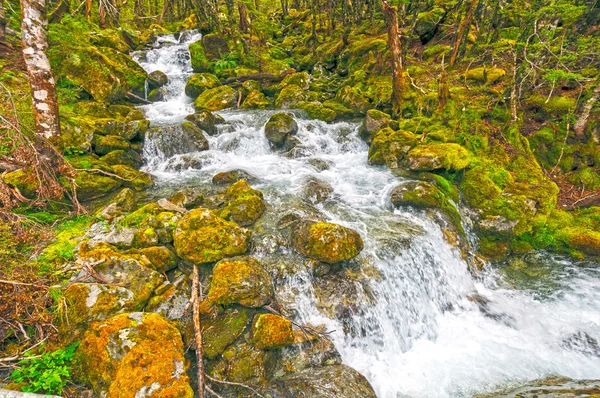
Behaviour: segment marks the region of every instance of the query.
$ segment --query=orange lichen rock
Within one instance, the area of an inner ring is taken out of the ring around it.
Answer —
[[[252,341],[255,346],[260,349],[270,349],[283,347],[294,343],[295,337],[292,327],[292,323],[288,320],[280,316],[272,314],[257,314],[254,318],[252,328]]]
[[[335,224],[323,222],[301,222],[295,229],[292,238],[293,247],[302,254],[317,260],[331,264],[354,258],[361,252],[364,246],[363,242],[359,234],[354,230]]]
[[[255,258],[247,256],[241,256],[235,258],[223,260],[215,265],[208,298],[210,302],[222,305],[239,304],[248,307],[260,307],[269,303],[273,294],[272,282],[270,277]]]
[[[177,328],[163,317],[157,314],[139,312],[119,315],[101,323],[95,323],[85,334],[75,354],[75,375],[80,382],[91,385],[97,396],[118,397],[132,397],[137,396],[173,398],[178,397],[193,398],[194,394],[187,377],[183,343]]]
[[[261,192],[250,187],[245,180],[240,180],[229,187],[225,194],[226,204],[220,215],[221,217],[235,222],[243,226],[247,226],[251,225],[261,216],[264,211],[265,207],[263,196]]]

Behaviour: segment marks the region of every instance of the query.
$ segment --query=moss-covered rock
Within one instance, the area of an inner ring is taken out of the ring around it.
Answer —
[[[229,346],[222,354],[218,361],[208,364],[207,371],[209,375],[224,380],[240,383],[246,383],[259,384],[264,383],[266,376],[265,364],[268,354],[267,352],[259,349],[247,343],[239,341]]]
[[[206,90],[214,88],[220,86],[220,82],[218,78],[214,75],[209,73],[200,73],[192,76],[187,82],[185,88],[185,94],[189,97],[195,99]]]
[[[458,171],[468,167],[470,160],[468,151],[458,144],[450,143],[441,143],[443,144],[420,145],[410,150],[406,157],[406,162],[409,169],[417,171],[431,171],[440,169],[444,169],[450,171]]]
[[[168,93],[165,87],[159,87],[150,91],[147,96],[147,100],[151,102],[157,102],[164,101],[168,94]]]
[[[285,142],[291,135],[295,135],[298,131],[298,124],[290,114],[286,113],[278,113],[271,116],[265,127],[265,135],[271,144],[278,148],[284,147]]]
[[[222,218],[233,221],[243,226],[247,226],[251,225],[261,216],[264,211],[265,207],[262,193],[250,187],[244,179],[236,182],[228,188],[225,194],[225,198],[226,202],[224,207],[219,214]]]
[[[185,119],[193,123],[199,128],[204,131],[208,134],[212,136],[217,134],[218,130],[216,126],[219,124],[224,123],[224,119],[222,117],[207,110],[203,110],[189,115]]]
[[[387,165],[391,168],[398,168],[402,163],[409,151],[417,145],[418,141],[418,137],[414,134],[403,130],[395,131],[387,126],[378,132],[372,142],[369,149],[368,160],[370,164],[377,165]]]
[[[154,89],[166,85],[168,82],[168,76],[163,72],[159,70],[157,70],[148,74],[148,85],[150,89]]]
[[[197,73],[210,72],[210,60],[206,57],[205,53],[204,48],[201,41],[197,41],[189,45],[190,58],[193,71]]]
[[[489,68],[482,67],[478,68],[471,69],[465,73],[465,79],[477,82],[484,83],[493,84],[497,82],[501,79],[506,75],[506,71],[502,69],[498,68]]]
[[[193,398],[194,394],[186,372],[186,361],[184,357],[184,348],[181,336],[175,325],[157,314],[139,312],[118,315],[103,322],[94,324],[86,333],[76,351],[74,359],[76,376],[79,381],[92,386],[97,396],[145,396],[152,394],[163,397],[180,397]]]
[[[414,25],[414,32],[418,35],[421,40],[423,44],[427,43],[434,35],[437,30],[439,25],[443,20],[446,14],[446,12],[443,8],[439,7],[433,7],[430,11],[422,12],[417,15],[417,19]]]
[[[336,99],[341,103],[356,113],[365,114],[370,107],[368,100],[362,95],[357,88],[351,87],[346,85],[339,89],[336,95]]]
[[[295,340],[291,322],[283,317],[273,314],[256,314],[253,320],[252,329],[252,342],[258,349],[268,349],[281,348],[294,343]]]
[[[128,150],[131,148],[131,144],[125,139],[117,135],[109,135],[105,136],[99,135],[95,135],[94,140],[94,152],[99,155],[105,155],[112,151],[117,150]]]
[[[119,150],[114,150],[102,157],[102,161],[109,165],[124,165],[132,167],[138,169],[142,164],[142,159],[139,153],[133,150],[127,150],[117,149]]]
[[[357,256],[362,250],[364,246],[363,242],[359,234],[354,230],[335,224],[323,222],[300,222],[294,229],[292,235],[292,244],[295,249],[302,254],[309,257],[323,262],[332,264],[351,259]]]
[[[134,189],[139,191],[149,187],[153,183],[152,177],[148,174],[142,171],[136,169],[130,166],[120,164],[118,165],[114,165],[113,168],[114,173],[123,179],[123,185]]]
[[[163,273],[173,269],[177,266],[177,259],[175,253],[170,249],[164,246],[154,246],[150,247],[147,247],[140,250],[140,254],[144,255],[149,261],[152,266],[150,267],[155,270]]]
[[[184,259],[200,263],[209,263],[217,261],[225,257],[240,255],[247,251],[251,232],[232,222],[221,219],[208,209],[197,208],[184,215],[177,225],[174,236],[174,244],[177,254]]]
[[[362,139],[366,142],[370,144],[374,138],[377,133],[382,129],[388,127],[392,127],[394,123],[390,115],[380,111],[373,109],[371,109],[366,112],[366,115],[359,129],[359,134]]]
[[[241,308],[227,308],[224,313],[214,318],[202,319],[203,333],[202,332],[203,342],[203,350],[204,356],[210,359],[214,358],[223,353],[227,347],[231,345],[236,339],[242,335],[251,318],[252,310],[241,307]]]
[[[312,119],[316,119],[328,122],[334,121],[337,115],[335,111],[331,109],[324,107],[323,104],[317,101],[311,102],[300,102],[297,106],[297,108],[302,109],[307,112],[307,115]]]
[[[277,96],[275,100],[275,106],[278,108],[291,108],[296,107],[299,103],[307,100],[306,91],[302,89],[302,88],[295,84],[290,84],[283,87]]]
[[[209,60],[213,60],[220,59],[224,56],[230,52],[229,46],[226,40],[222,37],[216,34],[207,34],[203,36],[201,40],[206,56]]]
[[[220,86],[212,89],[208,89],[198,96],[194,102],[195,109],[200,110],[206,110],[215,111],[235,107],[237,100],[236,91],[229,86]]]
[[[267,109],[273,106],[271,102],[261,91],[255,89],[249,92],[243,102],[240,106],[241,109]]]
[[[122,181],[94,172],[78,171],[75,177],[75,183],[77,186],[77,191],[78,199],[83,202],[103,197],[113,192],[118,188],[122,186]],[[69,187],[69,183],[65,182],[62,186]]]
[[[212,179],[212,183],[218,185],[228,185],[232,184],[241,180],[250,181],[255,181],[258,179],[244,170],[230,170],[232,171],[221,172],[214,175]]]
[[[128,188],[124,188],[113,198],[110,204],[101,209],[97,212],[97,216],[102,219],[109,221],[121,216],[126,213],[134,210],[136,205],[135,196],[133,191]]]
[[[215,265],[208,295],[208,300],[213,303],[223,305],[240,304],[247,307],[260,307],[269,303],[273,295],[273,290],[271,278],[259,262],[255,258],[247,256],[243,256],[221,260]]]

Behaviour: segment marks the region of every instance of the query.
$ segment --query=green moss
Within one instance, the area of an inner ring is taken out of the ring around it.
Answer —
[[[60,223],[56,230],[57,234],[52,244],[44,249],[35,261],[39,265],[41,272],[50,272],[66,263],[74,260],[74,250],[79,242],[78,238],[84,235],[91,222],[90,218],[86,216],[79,216],[65,222]]]
[[[123,185],[134,189],[140,191],[144,189],[149,187],[152,183],[152,177],[148,174],[142,171],[137,170],[130,166],[121,164],[117,164],[112,167],[114,173],[123,179]]]
[[[294,229],[292,239],[292,244],[295,249],[302,254],[320,261],[332,264],[351,259],[357,256],[362,250],[364,246],[363,242],[359,234],[354,230],[335,224],[323,222],[303,222]]]
[[[236,182],[228,188],[225,194],[226,204],[219,214],[222,218],[233,221],[243,226],[251,225],[261,216],[264,211],[265,207],[262,193],[250,187],[244,179]]]
[[[397,168],[401,163],[412,148],[416,146],[418,142],[418,137],[414,134],[404,130],[395,131],[387,126],[377,132],[370,146],[368,157],[370,164],[379,165],[385,164],[392,168]]]
[[[323,106],[320,102],[300,102],[297,107],[306,111],[309,118],[316,119],[324,121],[329,122],[333,121],[336,117],[336,112]]]
[[[492,84],[496,83],[506,75],[506,71],[502,69],[498,68],[489,68],[482,67],[478,68],[471,69],[465,73],[465,79],[483,83]]]
[[[444,169],[450,171],[459,171],[469,166],[470,158],[468,151],[458,144],[448,143],[443,144],[427,145],[419,145],[412,149],[406,156],[406,161],[408,166],[411,170],[424,171],[431,171],[440,169]]]
[[[200,94],[194,102],[195,109],[200,110],[206,110],[215,111],[234,107],[237,102],[237,98],[236,91],[229,86],[221,86],[206,90],[201,94]]]
[[[216,76],[209,73],[200,73],[191,77],[187,82],[185,88],[185,94],[190,97],[194,99],[196,98],[206,90],[214,88],[220,86],[220,81]]]
[[[575,111],[576,105],[576,99],[565,95],[552,97],[549,99],[546,97],[536,94],[528,98],[527,98],[526,102],[531,106],[540,108],[545,112],[552,115],[559,115]]]
[[[149,261],[152,265],[152,268],[159,272],[166,272],[173,269],[177,266],[177,259],[173,251],[164,246],[154,246],[152,247],[147,247],[140,250],[140,254],[144,255]]]
[[[277,96],[275,100],[275,106],[278,108],[291,108],[295,107],[300,103],[307,100],[306,92],[296,84],[291,84],[284,86]]]
[[[292,323],[288,320],[280,316],[272,314],[257,314],[254,318],[252,328],[252,341],[255,346],[260,349],[271,349],[284,347],[294,343],[294,335],[292,327]]]
[[[205,72],[211,72],[210,63],[205,54],[204,48],[201,41],[197,41],[189,45],[189,49],[192,67],[194,72],[198,73]]]
[[[272,103],[267,98],[261,91],[255,89],[249,92],[244,101],[239,108],[246,109],[267,109],[272,107]]]
[[[211,317],[207,319],[202,319],[203,332],[202,330],[204,356],[210,359],[214,358],[223,353],[228,346],[229,346],[244,332],[252,314],[251,310],[244,308],[230,308],[215,318]]]

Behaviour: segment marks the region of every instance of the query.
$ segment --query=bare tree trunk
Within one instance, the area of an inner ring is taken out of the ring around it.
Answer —
[[[289,9],[289,0],[281,0],[282,10],[282,15],[284,18],[288,15]]]
[[[32,94],[34,119],[36,128],[36,132],[39,137],[58,143],[60,135],[60,126],[58,104],[55,84],[46,52],[48,46],[46,29],[47,25],[46,8],[46,0],[21,0],[22,18],[22,38],[23,54],[29,79]]]
[[[240,32],[245,33],[247,33],[249,28],[248,23],[248,18],[247,13],[246,6],[242,1],[238,2],[238,8],[240,19],[239,24],[239,28]]]
[[[92,2],[92,0],[84,0],[86,1],[85,14],[87,21],[90,22],[91,20]]]
[[[450,96],[448,84],[448,76],[446,71],[444,67],[444,57],[442,57],[442,70],[438,82],[438,99],[439,103],[438,110],[441,111],[445,108],[447,102]]]
[[[468,7],[466,14],[464,18],[459,25],[456,34],[454,46],[450,61],[450,66],[453,66],[455,62],[459,52],[460,47],[468,30],[473,14],[476,4],[478,0],[472,0]]]
[[[517,68],[518,70],[517,63],[518,57],[517,55],[518,51],[516,45],[513,50],[514,50],[513,64],[513,68],[511,92],[510,97],[511,115],[513,122],[518,121],[517,102]]]
[[[5,38],[6,30],[6,15],[4,5],[4,0],[0,0],[0,40],[2,40]]]
[[[593,108],[596,103],[600,97],[600,80],[593,91],[591,96],[584,105],[582,113],[575,124],[574,129],[575,135],[579,138],[585,138],[585,132],[590,115]]]
[[[388,1],[382,1],[382,10],[385,18],[388,31],[388,45],[392,58],[392,73],[393,83],[392,102],[393,114],[399,115],[402,99],[402,93],[404,84],[403,79],[403,63],[401,45],[399,34],[397,8],[389,5]]]

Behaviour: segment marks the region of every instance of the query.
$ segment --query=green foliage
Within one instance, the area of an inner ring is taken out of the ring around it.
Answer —
[[[76,238],[84,234],[91,221],[90,217],[86,216],[77,216],[58,225],[56,229],[57,235],[55,241],[43,250],[41,254],[36,260],[39,270],[41,274],[51,274],[56,271],[57,267],[74,258],[73,252],[78,242]]]
[[[224,55],[221,59],[218,59],[210,63],[210,68],[218,75],[222,74],[223,72],[228,71],[235,69],[238,65],[239,57],[233,53],[229,53]]]
[[[27,383],[22,387],[22,391],[27,392],[55,394],[61,394],[64,388],[71,377],[71,371],[70,364],[79,342],[76,342],[63,349],[60,349],[53,352],[43,354],[40,358],[28,358],[19,362],[20,367],[15,370],[10,376],[13,381],[17,383]]]

